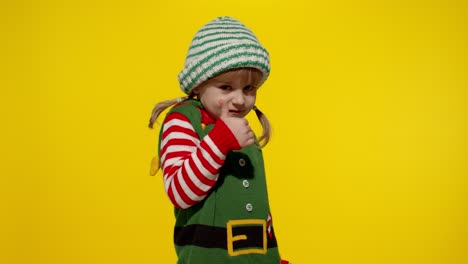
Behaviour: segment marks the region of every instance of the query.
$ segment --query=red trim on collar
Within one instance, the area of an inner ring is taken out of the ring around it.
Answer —
[[[200,108],[199,110],[201,114],[202,118],[201,119],[202,124],[209,125],[215,123],[215,119],[214,121],[209,114],[203,109]]]

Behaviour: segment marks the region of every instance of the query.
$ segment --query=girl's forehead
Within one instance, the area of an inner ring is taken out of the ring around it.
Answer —
[[[254,82],[256,83],[260,81],[262,77],[262,75],[258,70],[246,69],[238,69],[222,73],[213,78],[212,79],[212,80],[217,81],[227,81],[242,80],[248,82]]]

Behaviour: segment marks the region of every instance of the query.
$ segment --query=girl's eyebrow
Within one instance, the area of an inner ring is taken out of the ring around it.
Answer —
[[[213,82],[217,84],[227,84],[231,85],[232,83],[232,81],[224,80],[219,80],[213,79]]]

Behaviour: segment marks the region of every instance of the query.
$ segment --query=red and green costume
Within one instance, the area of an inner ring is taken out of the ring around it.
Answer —
[[[166,116],[160,135],[160,158],[166,191],[175,208],[176,222],[174,232],[174,240],[179,264],[272,264],[281,262],[271,221],[263,159],[261,149],[256,145],[240,148],[233,134],[221,119],[213,120],[206,112],[199,101],[190,99],[172,108]]]

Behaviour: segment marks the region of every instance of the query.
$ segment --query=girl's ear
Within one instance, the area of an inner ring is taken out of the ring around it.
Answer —
[[[191,94],[198,97],[200,93],[200,86],[199,86],[195,88],[191,91]]]

